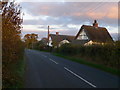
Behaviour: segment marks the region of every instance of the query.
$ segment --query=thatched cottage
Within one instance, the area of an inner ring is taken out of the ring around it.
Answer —
[[[61,35],[58,34],[58,32],[55,34],[50,34],[51,40],[52,45],[55,47],[59,47],[63,44],[68,43],[76,44],[85,45],[102,44],[106,43],[113,42],[113,40],[109,33],[105,27],[99,27],[97,22],[95,19],[94,22],[92,26],[86,25],[82,25],[82,26],[76,36]]]

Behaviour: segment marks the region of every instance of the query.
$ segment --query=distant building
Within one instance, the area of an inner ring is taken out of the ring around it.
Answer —
[[[39,44],[46,46],[47,46],[48,40],[47,38],[42,38],[39,42]]]
[[[83,25],[80,29],[75,38],[72,42],[74,44],[90,45],[95,44],[102,44],[110,42],[113,42],[113,40],[109,33],[105,27],[99,27],[97,22],[98,21],[94,20],[93,26]]]
[[[56,48],[61,46],[62,45],[66,43],[70,43],[74,40],[75,36],[61,35],[60,36],[58,32],[55,33],[57,34],[50,34],[51,41],[50,39],[50,41],[52,46]]]
[[[67,43],[75,44],[80,45],[89,45],[98,44],[102,44],[106,43],[113,42],[113,40],[109,33],[105,27],[99,27],[97,22],[95,19],[94,22],[92,26],[86,25],[82,25],[82,26],[76,36],[61,35],[60,36],[58,32],[55,34],[50,34],[51,41],[50,39],[50,41],[52,46],[56,47],[54,48],[59,47],[64,44]]]

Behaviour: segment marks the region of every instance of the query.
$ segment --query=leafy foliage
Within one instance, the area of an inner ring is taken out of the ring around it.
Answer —
[[[64,55],[70,56],[74,56],[76,59],[76,57],[79,58],[85,58],[83,59],[88,60],[95,63],[104,65],[110,67],[119,69],[117,68],[120,68],[119,66],[120,62],[120,55],[119,57],[120,51],[120,41],[117,41],[117,42],[109,44],[103,45],[97,45],[85,46],[75,45],[69,44],[65,44],[61,47],[59,48],[58,52]]]
[[[38,42],[37,37],[38,39],[38,34],[37,34],[31,33],[33,34],[27,34],[24,36],[24,40],[27,48],[34,48],[35,44]]]
[[[3,71],[2,69],[3,73],[2,72],[3,76],[2,75],[3,82],[3,88],[6,88],[15,86],[18,83],[16,83],[19,79],[13,71],[14,65],[15,64],[19,61],[21,56],[22,56],[23,52],[23,49],[24,45],[22,41],[21,40],[20,33],[21,35],[21,25],[23,21],[21,16],[21,7],[18,5],[14,3],[16,2],[0,2],[2,7],[0,11],[0,12],[2,15],[2,63]]]

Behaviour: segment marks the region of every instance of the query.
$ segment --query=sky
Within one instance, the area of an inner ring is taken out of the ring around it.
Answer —
[[[20,2],[20,6],[22,7],[22,12],[24,13],[23,20],[24,20],[22,26],[23,26],[22,31],[22,37],[26,34],[30,33],[34,33],[39,34],[39,39],[44,38],[42,37],[47,37],[47,32],[48,24],[50,27],[50,33],[52,34],[56,34],[54,33],[59,32],[59,34],[75,36],[78,32],[82,25],[92,25],[94,20],[97,20],[99,25],[99,27],[103,27],[107,28],[108,31],[115,40],[117,39],[118,27],[118,3],[116,2],[68,2],[63,1],[59,2]]]

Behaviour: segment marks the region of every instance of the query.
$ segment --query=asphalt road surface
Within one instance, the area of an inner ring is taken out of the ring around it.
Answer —
[[[25,88],[117,88],[119,87],[119,83],[120,79],[116,76],[105,72],[91,67],[74,62],[67,60],[66,59],[55,56],[50,53],[42,52],[34,50],[26,49],[25,52],[26,60],[26,64],[25,81]]]

